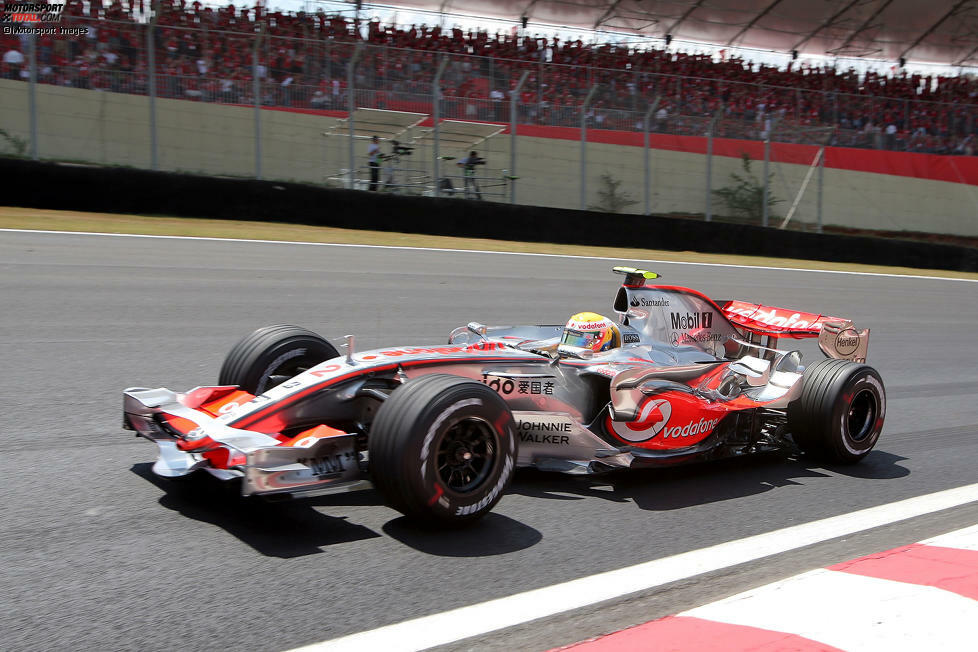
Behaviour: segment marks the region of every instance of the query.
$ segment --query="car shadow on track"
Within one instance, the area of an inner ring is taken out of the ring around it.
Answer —
[[[908,459],[908,458],[878,450],[871,453],[859,463],[851,465],[827,465],[823,467],[837,474],[855,478],[870,479],[894,479],[904,477],[910,474],[910,470],[897,463]]]
[[[282,558],[292,558],[324,552],[323,547],[336,544],[380,537],[381,535],[364,526],[350,523],[344,519],[325,515],[314,509],[312,504],[304,500],[290,500],[271,503],[260,499],[246,499],[209,476],[197,474],[174,481],[158,477],[152,471],[149,462],[131,466],[132,472],[160,488],[165,494],[158,499],[161,505],[189,518],[218,526],[264,555]]]
[[[282,558],[292,558],[324,552],[323,547],[383,536],[369,528],[320,513],[314,507],[335,505],[380,506],[385,503],[377,492],[369,490],[270,502],[259,498],[242,498],[232,486],[223,484],[204,474],[197,474],[174,480],[164,479],[153,473],[149,462],[132,465],[131,471],[164,491],[159,504],[189,518],[218,526],[264,555]],[[427,554],[451,557],[484,557],[514,552],[533,546],[543,538],[541,532],[501,514],[491,514],[468,527],[451,529],[416,524],[404,517],[393,519],[383,526],[384,533],[405,545]]]
[[[911,472],[897,463],[907,458],[875,450],[858,465],[823,465],[812,460],[787,458],[782,454],[772,454],[667,468],[620,471],[591,476],[569,476],[532,470],[519,471],[509,493],[555,500],[578,500],[594,498],[623,503],[634,502],[641,510],[666,511],[757,495],[782,487],[802,484],[805,478],[829,477],[830,473],[865,479],[893,479],[906,476]]]
[[[444,525],[419,523],[404,517],[394,518],[382,527],[385,534],[405,545],[427,554],[452,557],[484,557],[515,552],[533,546],[542,539],[542,534],[537,530],[523,523],[497,513],[491,513],[482,519],[461,527],[448,527]],[[380,506],[386,503],[378,492],[369,490],[320,496],[306,499],[318,506]]]
[[[389,521],[382,527],[385,533],[405,545],[427,554],[450,557],[483,557],[516,552],[533,546],[542,539],[542,534],[537,530],[511,518],[495,513],[491,513],[467,527],[447,529],[443,526],[420,526],[403,517]]]

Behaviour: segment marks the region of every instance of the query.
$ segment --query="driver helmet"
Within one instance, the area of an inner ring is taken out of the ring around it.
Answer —
[[[591,312],[582,312],[574,315],[570,318],[565,327],[561,338],[561,345],[584,349],[589,349],[596,353],[620,346],[621,342],[621,334],[617,325],[609,319],[599,314]]]

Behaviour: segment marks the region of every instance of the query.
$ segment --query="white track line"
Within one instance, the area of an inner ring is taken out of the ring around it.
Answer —
[[[630,258],[525,252],[517,252],[486,250],[361,244],[270,240],[164,235],[111,233],[1,228],[0,232],[137,238],[208,241],[245,243],[360,248],[455,253],[484,254],[617,261],[631,261],[642,260],[646,262],[658,264],[718,267],[741,269],[803,272],[932,280],[968,282],[977,283],[978,279],[972,279],[936,276],[895,274],[887,273],[769,266],[646,259],[636,257]]]
[[[347,650],[413,651],[450,643],[638,592],[836,538],[978,501],[978,483],[951,489],[778,530],[514,595],[415,619],[299,648],[293,652],[311,652]]]

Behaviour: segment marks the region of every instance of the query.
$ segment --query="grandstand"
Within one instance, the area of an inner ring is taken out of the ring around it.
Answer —
[[[191,173],[370,188],[366,144],[377,134],[383,142],[382,191],[419,195],[446,194],[558,208],[601,208],[602,183],[619,188],[615,211],[740,221],[818,231],[824,226],[879,231],[935,232],[977,237],[978,160],[974,159],[978,116],[978,81],[964,70],[978,52],[976,0],[939,0],[923,8],[912,0],[827,0],[818,12],[802,0],[680,0],[670,3],[604,0],[446,1],[437,6],[511,17],[508,31],[450,24],[451,18],[405,25],[367,7],[340,12],[296,11],[170,0],[150,4],[70,0],[60,22],[87,30],[84,36],[67,39],[0,36],[0,154]],[[722,191],[746,175],[769,207],[743,216],[724,202]],[[837,64],[843,53],[900,59],[851,69]],[[571,36],[521,25],[520,16],[571,25]],[[710,48],[687,45],[723,16]],[[457,164],[473,148],[487,161],[475,171]],[[580,36],[587,27],[603,30],[599,40]],[[412,148],[397,157],[393,140]],[[432,9],[434,4],[411,0],[409,7]],[[762,50],[779,48],[783,61]]]
[[[646,47],[529,36],[528,32],[489,33],[436,26],[388,25],[372,19],[357,27],[351,15],[263,10],[262,5],[213,7],[194,2],[163,0],[154,16],[153,42],[158,97],[233,104],[256,104],[302,110],[341,110],[347,108],[347,65],[358,42],[365,45],[355,81],[357,107],[431,113],[431,70],[441,55],[452,60],[442,80],[443,116],[450,119],[510,122],[508,95],[523,71],[530,73],[518,99],[520,123],[555,126],[577,126],[579,107],[591,87],[599,86],[587,119],[590,128],[643,131],[641,117],[654,97],[661,96],[653,131],[675,134],[700,134],[700,117],[722,114],[716,136],[760,139],[766,134],[770,117],[778,118],[780,139],[803,140],[806,127],[835,128],[834,145],[927,153],[972,155],[975,151],[977,81],[965,75],[839,70],[830,65],[792,64],[780,68],[739,58],[682,52],[651,39]],[[133,17],[150,14],[143,0],[111,3],[71,1],[66,4],[64,22],[89,27],[89,36],[69,41],[40,37],[37,53],[39,83],[140,94],[149,93],[149,26]],[[14,35],[1,41],[3,78],[24,80],[28,73],[24,43]],[[957,48],[978,50],[974,37]],[[956,51],[949,58],[974,56]],[[690,12],[703,3],[688,3]]]

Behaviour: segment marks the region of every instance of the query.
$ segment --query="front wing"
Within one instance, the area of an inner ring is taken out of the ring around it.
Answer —
[[[199,387],[183,395],[167,389],[130,388],[124,391],[124,427],[157,444],[160,453],[152,468],[155,474],[166,477],[180,477],[201,468],[224,480],[242,477],[242,494],[247,495],[317,491],[326,493],[370,486],[364,480],[358,453],[355,448],[356,434],[330,433],[326,436],[311,435],[285,445],[279,440],[266,434],[229,427],[200,407],[209,405],[208,400],[236,389],[227,387]],[[211,463],[214,452],[227,457],[226,469]]]

